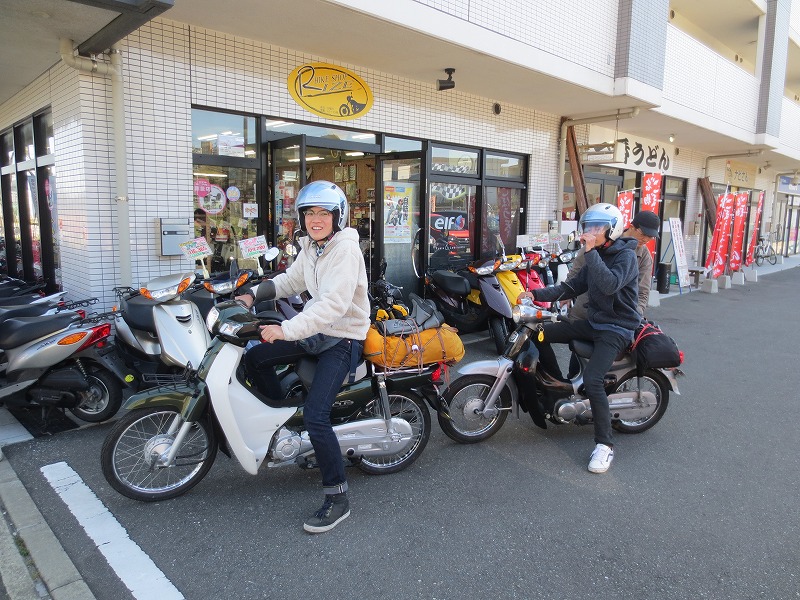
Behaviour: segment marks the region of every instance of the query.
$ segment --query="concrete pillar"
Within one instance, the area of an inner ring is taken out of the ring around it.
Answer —
[[[718,285],[719,289],[729,289],[731,286],[731,277],[727,275],[723,275],[718,278]]]
[[[748,269],[748,270],[744,272],[745,278],[747,281],[752,282],[757,282],[758,280],[758,272],[754,269]]]
[[[702,281],[701,288],[701,292],[712,293],[718,293],[718,283],[717,279],[706,279]]]
[[[739,271],[732,273],[732,284],[737,285],[744,285],[745,281],[745,277],[744,272],[740,271]]]

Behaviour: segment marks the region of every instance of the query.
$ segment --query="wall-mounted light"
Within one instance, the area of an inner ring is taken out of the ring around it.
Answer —
[[[798,175],[798,171],[796,170],[795,170],[792,178],[790,183],[794,186],[800,185],[800,175]]]
[[[452,78],[456,68],[445,68],[444,70],[448,77],[447,79],[438,79],[436,85],[437,91],[441,91],[455,88],[455,83]]]
[[[675,140],[675,134],[673,133],[671,133],[668,138],[670,143],[673,143]]]

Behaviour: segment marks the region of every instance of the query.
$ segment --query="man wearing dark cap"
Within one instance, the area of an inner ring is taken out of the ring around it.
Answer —
[[[621,237],[633,238],[637,240],[638,244],[635,251],[639,269],[637,310],[643,315],[648,305],[651,286],[653,267],[653,260],[649,250],[646,245],[650,240],[658,238],[661,223],[657,214],[649,211],[639,211]],[[584,294],[575,299],[567,317],[571,320],[587,319],[588,294]],[[568,274],[567,279],[574,277],[580,270],[585,263],[582,249],[573,262]],[[577,373],[578,367],[577,361],[573,355],[570,361],[568,377],[572,378]]]

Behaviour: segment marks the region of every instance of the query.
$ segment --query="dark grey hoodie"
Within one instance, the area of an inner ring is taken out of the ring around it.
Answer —
[[[620,238],[608,246],[599,248],[585,253],[585,265],[573,278],[551,288],[538,289],[534,291],[536,300],[549,301],[574,298],[588,291],[588,319],[594,328],[614,331],[632,341],[634,332],[642,318],[637,309],[639,268],[636,253],[637,241],[632,238]]]

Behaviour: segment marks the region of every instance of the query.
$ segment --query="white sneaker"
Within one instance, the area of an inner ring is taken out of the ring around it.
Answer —
[[[604,473],[609,469],[614,457],[614,452],[612,448],[604,444],[597,444],[591,455],[588,470],[593,473]]]

